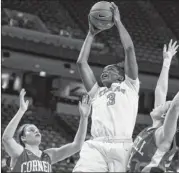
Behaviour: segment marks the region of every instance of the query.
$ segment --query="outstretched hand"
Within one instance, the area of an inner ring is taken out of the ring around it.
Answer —
[[[27,111],[29,103],[29,102],[27,99],[25,102],[24,97],[26,93],[25,89],[22,89],[20,93],[20,110],[24,112]]]
[[[165,43],[165,46],[164,44],[163,53],[163,57],[164,59],[168,59],[171,60],[173,56],[177,53],[177,48],[178,50],[179,45],[177,45],[177,41],[176,40],[173,44],[172,42],[173,42],[171,38],[169,45],[168,43],[168,49]]]
[[[90,113],[91,109],[91,104],[90,100],[89,95],[85,94],[87,95],[83,95],[82,99],[82,103],[80,100],[79,105],[79,111],[81,115],[81,116],[86,117],[88,117]]]

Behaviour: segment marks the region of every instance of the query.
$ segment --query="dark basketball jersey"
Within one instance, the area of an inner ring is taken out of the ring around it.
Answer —
[[[173,158],[171,162],[170,167],[168,167],[166,172],[179,172],[178,169],[179,171],[179,149],[178,149]]]
[[[160,151],[157,147],[156,145],[155,138],[155,131],[158,129],[150,128],[146,128],[137,136],[134,142],[134,144],[132,148],[131,153],[127,167],[129,173],[130,172],[164,172],[166,169],[166,167],[169,167],[172,159],[177,149],[176,144],[175,138],[169,151],[165,152]]]
[[[14,167],[12,168],[12,172],[43,172],[52,172],[51,165],[51,160],[48,154],[43,152],[41,156],[42,157],[39,157],[34,154],[30,151],[26,149],[24,149],[24,150],[17,160],[17,161]]]

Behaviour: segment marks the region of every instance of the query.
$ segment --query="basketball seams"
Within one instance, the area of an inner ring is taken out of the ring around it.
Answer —
[[[108,9],[99,9],[101,10],[97,9],[95,10],[91,10],[90,13],[96,12],[107,11],[109,12],[109,10],[112,14],[112,11]]]

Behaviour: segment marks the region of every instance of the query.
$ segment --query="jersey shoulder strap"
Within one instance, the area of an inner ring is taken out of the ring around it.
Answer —
[[[41,156],[41,160],[49,162],[51,164],[52,163],[51,158],[48,153],[47,153],[43,151]]]

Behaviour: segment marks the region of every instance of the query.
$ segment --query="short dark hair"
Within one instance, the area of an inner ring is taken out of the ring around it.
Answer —
[[[125,72],[123,67],[122,67],[118,64],[111,64],[115,67],[116,67],[120,75],[124,77],[123,81],[124,79],[125,81]]]
[[[25,127],[26,127],[31,124],[22,124],[24,125],[20,126],[17,132],[17,138],[21,146],[22,145],[24,148],[25,146],[25,145],[21,138],[24,134]]]
[[[122,75],[125,76],[124,68],[123,68],[117,64],[115,64],[115,66]]]

